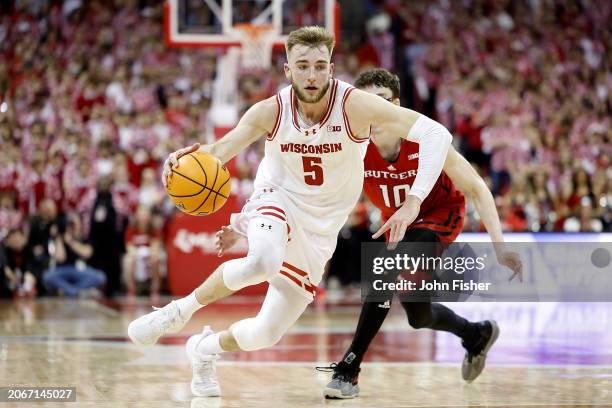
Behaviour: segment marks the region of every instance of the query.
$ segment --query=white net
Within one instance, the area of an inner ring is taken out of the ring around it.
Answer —
[[[238,24],[233,27],[234,32],[241,43],[241,66],[246,69],[263,70],[270,68],[273,47],[274,43],[277,38],[277,34],[272,25],[266,24]]]

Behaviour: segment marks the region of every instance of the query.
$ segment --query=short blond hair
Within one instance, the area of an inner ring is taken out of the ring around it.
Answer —
[[[318,26],[307,26],[291,32],[288,36],[285,47],[288,54],[295,45],[304,45],[310,47],[317,47],[321,45],[325,45],[331,56],[335,43],[335,38],[333,34],[325,28]]]

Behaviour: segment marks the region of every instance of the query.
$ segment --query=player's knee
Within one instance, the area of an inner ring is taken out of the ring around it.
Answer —
[[[277,274],[282,266],[283,258],[273,247],[268,253],[250,253],[244,258],[229,261],[225,264],[223,272],[223,279],[226,286],[232,290],[237,290],[269,280]]]
[[[263,345],[261,348],[270,347],[278,343],[284,334],[284,328],[280,327],[280,326],[268,323],[268,324],[262,327],[260,333],[261,337],[261,341]]]
[[[243,320],[235,323],[230,329],[235,340],[241,350],[250,351],[266,348],[274,345],[281,339],[285,331],[283,327],[270,322],[264,322],[258,317]]]
[[[274,248],[270,248],[270,251],[266,253],[261,253],[247,254],[247,260],[246,267],[261,277],[261,281],[265,281],[270,279],[277,273],[278,273],[282,265],[283,259]]]

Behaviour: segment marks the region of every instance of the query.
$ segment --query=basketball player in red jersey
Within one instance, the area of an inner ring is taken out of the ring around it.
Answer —
[[[501,227],[492,195],[481,178],[466,160],[451,147],[442,172],[428,196],[421,205],[419,214],[404,236],[404,242],[427,242],[449,244],[454,241],[462,229],[465,209],[464,193],[472,197],[493,242],[497,243],[496,252],[499,262],[513,269],[513,277],[521,274],[521,264],[517,254],[505,251],[502,245],[503,240]],[[388,220],[402,203],[409,191],[417,172],[419,157],[418,146],[396,135],[381,132],[374,126],[370,134],[371,140],[364,161],[364,192],[373,204],[381,210],[383,219]],[[487,352],[498,337],[499,330],[494,320],[472,323],[457,315],[450,309],[440,304],[430,302],[402,300],[410,325],[416,329],[427,328],[451,332],[461,338],[466,352],[462,367],[462,378],[470,383],[483,371]],[[380,328],[389,311],[393,292],[365,300],[360,316],[356,333],[351,345],[340,362],[330,367],[334,372],[332,380],[325,388],[324,395],[329,398],[353,398],[359,394],[358,382],[359,366],[370,343]],[[371,69],[361,74],[355,82],[356,87],[399,105],[399,79],[385,69]],[[431,248],[435,245],[424,245]]]

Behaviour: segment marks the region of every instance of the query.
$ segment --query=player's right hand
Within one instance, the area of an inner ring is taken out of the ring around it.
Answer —
[[[162,177],[162,183],[165,189],[167,187],[173,170],[179,167],[178,159],[183,156],[198,150],[200,146],[199,142],[190,146],[180,149],[170,154],[164,163]]]
[[[519,254],[515,252],[507,250],[503,241],[499,242],[495,242],[493,243],[497,260],[499,264],[508,267],[512,271],[512,275],[510,276],[509,281],[511,281],[517,277],[520,282],[523,282],[523,266],[522,261]]]
[[[394,250],[399,242],[403,240],[406,230],[414,221],[419,214],[421,201],[417,197],[409,195],[405,202],[380,228],[371,238],[376,239],[384,234],[388,229],[390,233],[386,248],[389,250]]]
[[[510,282],[516,277],[518,277],[519,281],[523,283],[523,267],[522,262],[518,253],[508,251],[504,251],[497,255],[498,262],[512,270],[512,274],[509,279]]]
[[[239,238],[239,234],[233,230],[231,226],[224,226],[216,233],[215,238],[215,247],[217,251],[217,255],[220,257],[223,256],[224,252],[232,247],[236,243]]]

